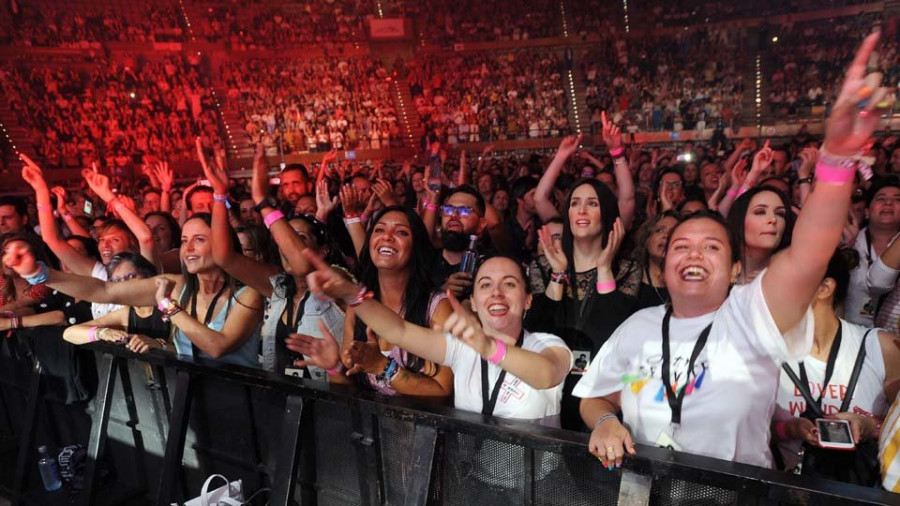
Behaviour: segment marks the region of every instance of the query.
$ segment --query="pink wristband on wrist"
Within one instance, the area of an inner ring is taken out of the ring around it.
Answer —
[[[51,206],[48,205],[38,204],[37,203],[36,207],[38,211],[51,211],[53,210]]]
[[[738,192],[735,188],[731,188],[727,190],[726,194],[727,196],[733,198],[731,199],[736,199],[738,196]]]
[[[268,214],[264,219],[264,223],[267,229],[271,228],[272,224],[279,220],[284,218],[284,214],[281,211],[277,210]]]
[[[841,185],[851,183],[853,182],[856,174],[855,170],[824,165],[825,164],[817,164],[815,171],[816,181],[831,185]]]
[[[498,364],[505,358],[507,351],[506,343],[499,339],[495,339],[496,347],[495,353],[490,357],[488,359],[489,362],[496,365]]]
[[[609,152],[610,156],[615,157],[613,158],[618,157],[624,154],[625,149],[621,147],[614,150],[610,150]]]
[[[340,374],[341,370],[341,366],[339,363],[337,366],[331,369],[327,369],[326,372],[330,375],[336,375]]]
[[[95,342],[99,340],[96,334],[98,328],[97,326],[93,326],[89,328],[88,332],[88,336],[89,342]]]
[[[424,200],[424,206],[426,210],[432,211],[436,211],[439,207],[437,205],[427,200]]]
[[[616,288],[616,283],[614,279],[610,281],[598,281],[596,284],[596,289],[598,293],[603,294],[613,292]]]

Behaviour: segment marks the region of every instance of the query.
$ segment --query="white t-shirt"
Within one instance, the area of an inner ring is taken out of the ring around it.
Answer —
[[[502,418],[530,420],[553,427],[559,427],[559,414],[564,382],[560,382],[557,386],[542,390],[534,389],[512,374],[507,373],[498,395],[493,415]],[[446,355],[443,365],[451,367],[454,374],[454,401],[457,409],[480,413],[483,406],[481,372],[481,356],[472,348],[451,336],[446,336]],[[572,355],[564,341],[555,335],[544,333],[530,333],[526,331],[524,335],[522,349],[538,353],[549,347],[558,347],[566,349],[569,353],[570,369],[572,362]],[[488,363],[488,389],[491,393],[502,370],[499,366]]]
[[[123,308],[126,306],[116,304],[91,302],[91,311],[94,319],[100,318],[116,310]],[[95,278],[105,282],[108,281],[108,274],[106,268],[106,266],[99,262],[95,262],[91,275]]]
[[[782,336],[766,304],[762,290],[763,271],[752,283],[734,288],[722,306],[713,313],[693,318],[672,318],[670,324],[671,384],[677,391],[697,339],[704,328],[712,322],[708,341],[698,358],[683,400],[681,425],[674,433],[675,442],[686,452],[771,468],[771,457],[768,447],[771,420],[775,404],[781,362],[806,356],[811,348],[813,336],[813,316],[809,309],[799,324]],[[642,444],[655,445],[661,433],[670,429],[671,413],[661,378],[662,350],[662,322],[666,310],[663,305],[639,311],[623,323],[599,351],[586,374],[574,389],[573,395],[584,398],[602,397],[620,391],[623,418],[635,441]]]
[[[827,386],[823,386],[827,363],[809,356],[802,359],[806,371],[812,397],[817,400],[822,394],[822,411],[827,415],[838,413],[843,402],[863,337],[868,329],[842,320],[841,343],[832,375]],[[885,366],[877,329],[873,329],[866,339],[866,355],[848,411],[852,413],[881,417],[886,413],[888,406],[884,393]],[[785,420],[798,417],[806,410],[806,401],[787,374],[782,369],[777,399],[776,420]],[[790,468],[796,465],[801,444],[800,440],[779,442],[786,466]],[[788,362],[798,378],[800,377],[799,362]]]

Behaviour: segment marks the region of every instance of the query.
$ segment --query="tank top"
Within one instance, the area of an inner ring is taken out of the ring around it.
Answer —
[[[258,327],[239,349],[216,360],[197,348],[197,356],[218,361],[255,368],[259,368],[258,354],[259,350],[259,329]],[[236,298],[248,287],[244,286],[237,290],[228,300],[225,306],[208,322],[207,327],[217,332],[221,331],[233,305],[237,303]],[[182,331],[176,327],[175,334],[175,345],[178,354],[191,357],[195,356],[193,344],[190,340]],[[185,292],[182,288],[182,297]]]
[[[147,317],[142,317],[138,316],[134,307],[129,307],[127,332],[130,334],[140,334],[153,339],[162,339],[166,341],[170,341],[171,331],[170,322],[163,321],[161,312],[154,306],[153,313]]]

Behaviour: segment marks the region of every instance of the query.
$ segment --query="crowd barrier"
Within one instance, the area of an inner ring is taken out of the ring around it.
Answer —
[[[53,397],[60,380],[26,355],[14,337],[0,340],[0,466],[0,493],[17,505],[93,504],[170,505],[197,496],[204,478],[215,472],[243,482],[246,496],[267,487],[271,495],[252,504],[291,505],[421,505],[522,504],[526,505],[827,504],[900,504],[900,495],[832,482],[788,475],[765,469],[651,447],[637,446],[637,456],[626,459],[622,470],[607,471],[585,450],[589,435],[485,416],[405,398],[389,399],[366,392],[201,360],[181,360],[161,354],[135,355],[118,346],[96,343],[80,350],[95,363],[96,391],[91,401],[66,405]],[[52,450],[75,442],[87,446],[82,491],[44,492],[37,471],[37,446],[46,445]]]

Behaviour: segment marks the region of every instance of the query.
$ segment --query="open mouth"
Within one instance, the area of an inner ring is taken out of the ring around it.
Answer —
[[[704,281],[709,276],[709,272],[705,268],[698,266],[689,266],[682,269],[680,273],[682,280],[692,282],[700,281]]]
[[[379,255],[388,256],[393,256],[397,254],[397,250],[393,248],[385,246],[384,246],[377,248],[377,252]]]
[[[509,306],[499,303],[495,303],[488,306],[488,313],[492,316],[502,316],[506,315],[509,311]]]
[[[586,227],[590,226],[591,222],[592,221],[584,219],[580,219],[575,221],[575,225],[579,227]]]

